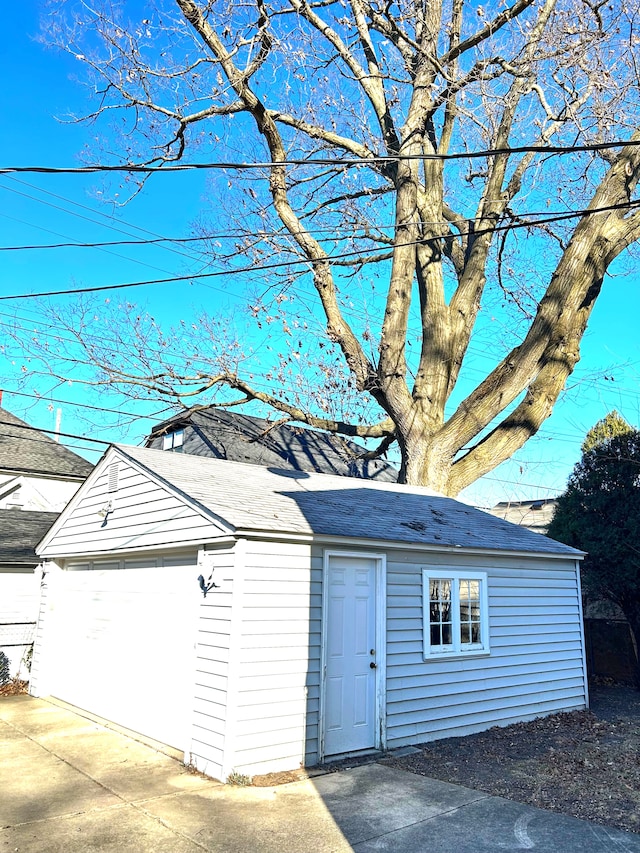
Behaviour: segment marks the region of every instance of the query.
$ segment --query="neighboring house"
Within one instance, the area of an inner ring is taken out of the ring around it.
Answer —
[[[40,589],[33,571],[39,562],[35,552],[35,547],[93,467],[90,463],[0,407],[0,649],[9,657],[11,675],[25,672],[23,661],[33,642]]]
[[[343,437],[289,424],[276,425],[268,420],[212,407],[204,409],[192,409],[174,416],[156,426],[146,441],[146,447],[259,465],[396,482],[399,474],[394,467],[379,459],[365,460],[361,458],[368,449]]]
[[[60,512],[92,469],[91,463],[7,411],[0,407],[0,509],[17,509],[47,512]]]
[[[555,498],[500,502],[487,511],[494,516],[524,527],[534,532],[545,534],[552,519],[557,501]]]
[[[343,477],[278,469],[130,447],[111,447],[40,544],[44,577],[31,683],[33,696],[51,695],[183,751],[187,763],[223,781],[234,771],[250,775],[286,770],[347,755],[466,734],[559,711],[586,708],[587,695],[578,565],[582,553],[422,488]]]
[[[9,658],[11,675],[25,675],[28,670],[25,657],[29,652],[33,643],[40,591],[34,570],[40,561],[35,552],[35,547],[58,517],[59,513],[21,511],[15,510],[0,510],[0,648]]]

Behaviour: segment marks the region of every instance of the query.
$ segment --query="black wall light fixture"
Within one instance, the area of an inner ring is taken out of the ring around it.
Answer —
[[[220,588],[212,579],[212,574],[209,578],[208,582],[206,582],[202,573],[198,578],[198,582],[201,590],[205,599],[208,592],[213,588]]]

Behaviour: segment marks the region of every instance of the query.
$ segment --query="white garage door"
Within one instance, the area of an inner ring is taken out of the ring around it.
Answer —
[[[184,749],[187,745],[189,715],[192,707],[197,608],[200,596],[195,557],[158,559],[151,568],[149,562],[125,560],[111,563],[79,564],[57,575],[51,589],[50,674],[51,695],[176,748]]]

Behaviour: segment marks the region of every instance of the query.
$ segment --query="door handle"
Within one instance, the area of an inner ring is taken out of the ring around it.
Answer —
[[[372,669],[376,669],[377,667],[377,665],[374,661],[370,662],[370,668]]]

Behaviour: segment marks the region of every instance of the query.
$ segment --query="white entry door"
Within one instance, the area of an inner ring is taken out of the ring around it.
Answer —
[[[375,558],[345,555],[330,555],[327,561],[325,623],[325,667],[323,715],[324,755],[328,756],[369,749],[379,746],[376,736],[376,704],[378,667],[382,657],[376,646],[376,578],[379,561]]]

